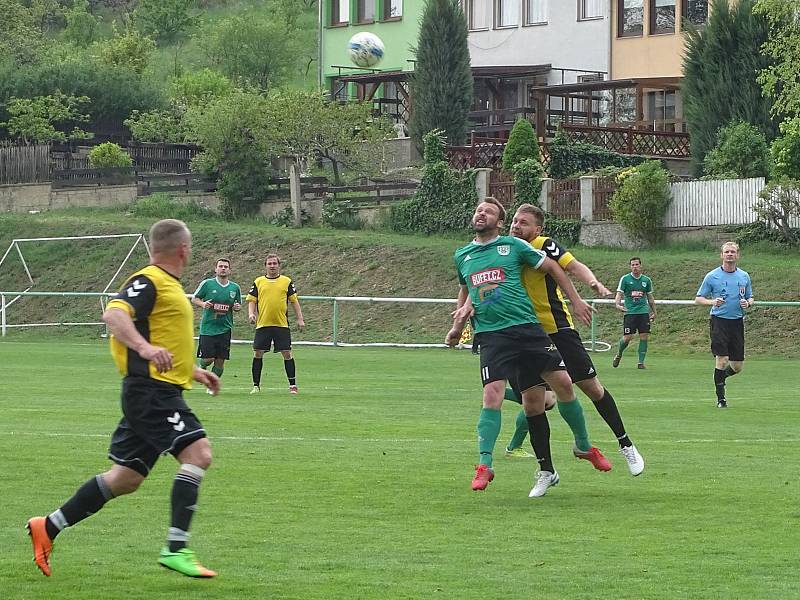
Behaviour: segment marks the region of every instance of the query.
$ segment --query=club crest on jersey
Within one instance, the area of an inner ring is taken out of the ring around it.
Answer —
[[[229,293],[231,299],[234,299],[235,297],[235,293],[234,291],[230,291],[230,295]]]
[[[505,281],[506,278],[504,269],[500,268],[491,268],[471,274],[470,278],[473,287],[478,287],[490,283],[499,283]]]
[[[510,249],[511,249],[510,245],[499,245],[498,244],[497,249],[498,254],[502,256],[506,256],[510,254]]]

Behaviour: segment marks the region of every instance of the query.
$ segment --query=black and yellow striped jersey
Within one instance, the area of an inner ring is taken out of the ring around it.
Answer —
[[[269,278],[265,276],[256,277],[245,301],[256,303],[258,309],[257,328],[269,326],[288,327],[287,310],[288,302],[297,302],[297,292],[293,282],[289,277],[282,275],[275,278]]]
[[[111,354],[117,367],[122,375],[145,377],[174,384],[190,390],[194,366],[193,318],[192,306],[179,280],[158,266],[150,265],[133,274],[122,287],[118,296],[109,302],[108,307],[124,310],[130,315],[138,332],[151,344],[167,349],[173,356],[171,369],[162,373],[158,372],[153,363],[145,360],[136,352],[123,344],[112,335],[110,339]]]
[[[574,328],[574,324],[563,294],[553,278],[540,270],[527,267],[522,272],[522,282],[534,307],[538,319],[545,332],[549,334],[565,328]],[[550,258],[558,262],[562,268],[566,268],[575,258],[570,252],[560,247],[556,241],[546,236],[539,236],[530,243],[534,248],[543,252]]]

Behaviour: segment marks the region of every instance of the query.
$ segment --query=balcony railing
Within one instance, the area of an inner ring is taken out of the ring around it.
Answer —
[[[571,140],[575,142],[587,142],[620,153],[666,158],[687,158],[691,157],[690,146],[690,137],[688,133],[656,131],[619,127],[602,127],[565,124],[563,128]]]

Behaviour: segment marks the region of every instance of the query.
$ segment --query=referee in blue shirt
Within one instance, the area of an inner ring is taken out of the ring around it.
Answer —
[[[739,245],[730,241],[723,244],[721,248],[722,265],[706,274],[696,295],[695,303],[703,305],[711,306],[710,328],[711,350],[715,358],[714,381],[718,408],[727,408],[727,401],[725,397],[725,385],[727,377],[735,375],[742,370],[745,356],[744,343],[744,311],[754,304],[750,275],[736,266],[739,256]]]

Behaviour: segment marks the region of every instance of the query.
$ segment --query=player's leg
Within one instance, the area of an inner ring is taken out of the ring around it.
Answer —
[[[633,334],[632,328],[630,323],[632,315],[625,314],[623,318],[623,337],[619,340],[617,352],[612,362],[612,366],[615,368],[619,366],[623,353],[628,346],[632,338]]]
[[[649,336],[649,315],[642,315],[643,319],[642,318],[643,323],[639,329],[638,361],[637,367],[640,369],[645,369],[645,360],[648,348]],[[647,332],[642,329],[646,324]]]
[[[295,361],[293,357],[291,341],[291,336],[289,328],[280,328],[276,330],[275,341],[275,349],[281,352],[283,358],[285,371],[289,386],[289,392],[293,394],[297,394],[296,375],[296,368]]]
[[[263,358],[264,352],[270,348],[271,338],[269,328],[265,327],[256,329],[253,345],[254,355],[251,368],[253,384],[250,394],[260,393],[260,384],[263,367]]]
[[[726,389],[726,381],[727,377],[726,372],[730,366],[729,353],[730,355],[730,347],[729,332],[724,319],[712,316],[710,320],[710,327],[711,349],[715,359],[715,365],[713,378],[717,403],[717,408],[727,408]]]
[[[201,368],[206,369],[213,363],[213,348],[210,346],[208,338],[212,336],[199,335],[197,354],[198,363]]]
[[[215,344],[213,358],[214,356],[212,372],[221,378],[224,372],[224,367],[225,361],[229,359],[230,355],[230,348],[232,332],[229,330],[228,332],[214,336],[215,340]]]
[[[522,447],[529,430],[528,423],[524,410],[520,410],[517,415],[515,422],[515,430],[510,441],[506,446],[506,456],[522,458],[529,458],[533,456]],[[513,384],[506,388],[504,394],[504,400],[510,400],[518,404],[522,404],[522,394],[515,389]]]
[[[541,378],[529,371],[519,373],[519,386],[526,388],[523,394],[523,408],[529,428],[530,440],[538,463],[539,469],[536,474],[533,486],[529,493],[529,497],[540,497],[545,495],[548,489],[559,483],[559,476],[553,465],[550,444],[550,430],[549,421],[545,412],[546,392],[543,384],[528,387],[527,383],[536,382],[541,382]]]

